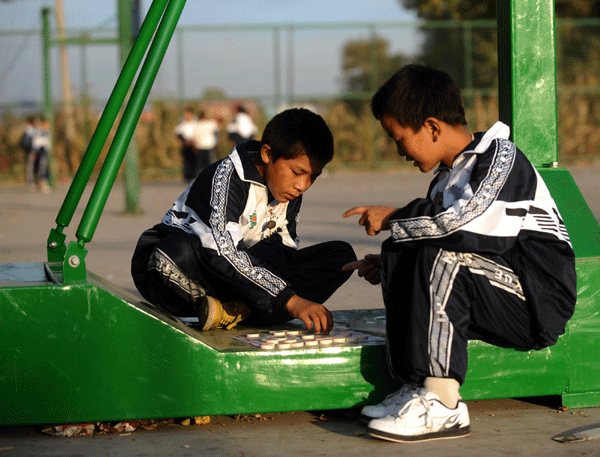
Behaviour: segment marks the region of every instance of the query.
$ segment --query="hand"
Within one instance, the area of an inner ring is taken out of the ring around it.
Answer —
[[[357,214],[361,215],[358,225],[365,226],[367,234],[373,236],[377,235],[382,230],[389,230],[389,219],[391,214],[395,212],[397,208],[386,206],[360,206],[358,207],[354,207],[350,209],[343,214],[344,218]]]
[[[289,314],[293,317],[303,321],[307,329],[312,329],[313,327],[316,334],[323,332],[324,334],[328,334],[333,327],[333,318],[331,312],[322,305],[302,298],[296,295],[295,295],[286,303],[286,308]]]
[[[358,270],[358,276],[363,278],[374,285],[381,283],[381,264],[380,255],[371,254],[367,254],[364,259],[358,260],[344,265],[341,270],[345,271]]]

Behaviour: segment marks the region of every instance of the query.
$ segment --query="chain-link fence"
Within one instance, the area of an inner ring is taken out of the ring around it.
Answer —
[[[401,65],[415,60],[431,64],[450,73],[461,86],[471,131],[485,130],[498,119],[496,25],[494,20],[460,21],[367,23],[340,23],[179,26],[168,50],[137,131],[141,169],[146,174],[178,172],[181,160],[173,130],[185,105],[202,110],[226,123],[233,113],[233,107],[240,102],[248,106],[260,127],[281,108],[294,105],[310,106],[325,117],[334,133],[337,155],[333,165],[369,167],[397,163],[394,149],[369,113],[368,102],[375,89]],[[596,19],[557,20],[559,155],[561,161],[590,161],[599,156],[600,136],[600,20]],[[57,37],[50,51],[50,70],[54,109],[54,172],[58,177],[71,175],[77,167],[101,111],[118,75],[119,50],[114,38],[116,32],[106,29],[66,31],[72,42],[68,48],[72,92],[74,96],[76,139],[66,146]],[[24,159],[18,145],[26,114],[41,112],[43,92],[42,38],[40,30],[9,30],[0,33],[0,172],[11,177],[23,176]],[[227,154],[230,146],[222,133],[219,155]]]

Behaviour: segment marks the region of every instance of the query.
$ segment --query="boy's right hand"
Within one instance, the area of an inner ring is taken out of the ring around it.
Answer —
[[[347,271],[358,270],[358,277],[364,277],[369,282],[374,285],[381,283],[381,264],[380,255],[372,254],[367,254],[363,259],[345,264],[342,268],[343,271]]]
[[[364,226],[368,235],[375,236],[382,230],[389,230],[389,221],[390,217],[398,208],[387,206],[357,206],[359,207],[354,207],[346,211],[343,215],[344,218],[354,215],[360,215],[359,225]]]
[[[328,334],[333,327],[333,317],[330,311],[322,305],[302,298],[295,294],[286,304],[286,308],[289,314],[293,317],[303,321],[307,329],[311,330],[314,326],[314,332],[317,334],[321,333]]]

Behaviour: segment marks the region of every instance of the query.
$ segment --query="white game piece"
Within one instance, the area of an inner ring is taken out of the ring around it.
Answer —
[[[246,337],[249,338],[259,338],[260,336],[260,334],[258,333],[250,333],[252,334],[247,334]]]
[[[274,331],[272,332],[271,332],[273,336],[285,336],[285,331]]]
[[[292,330],[290,331],[286,331],[287,335],[293,335],[291,336],[298,335],[299,335],[300,331],[296,330]]]
[[[330,345],[333,343],[333,339],[328,337],[323,337],[318,340],[320,345]]]
[[[289,343],[279,343],[277,346],[278,349],[289,349],[291,346],[291,344]]]
[[[345,343],[346,341],[346,337],[334,337],[333,340],[334,343]]]
[[[300,337],[304,340],[313,340],[315,339],[315,335],[311,334],[305,334],[307,335],[303,335]]]
[[[265,343],[270,344],[278,344],[280,340],[275,338],[267,338],[265,341]]]
[[[260,348],[264,350],[272,350],[276,347],[274,346],[276,345],[272,344],[265,343],[260,345]]]
[[[297,341],[291,344],[292,349],[293,348],[299,348],[304,346],[304,342],[300,341]]]
[[[318,346],[319,342],[318,341],[313,339],[314,340],[308,340],[304,341],[305,346],[309,347]]]

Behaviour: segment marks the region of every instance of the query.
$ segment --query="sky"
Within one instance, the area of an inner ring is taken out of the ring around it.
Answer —
[[[299,28],[291,32],[283,30],[280,35],[280,60],[275,59],[273,33],[269,28],[253,32],[185,32],[183,44],[184,77],[182,84],[178,71],[177,50],[172,41],[153,89],[154,96],[176,96],[183,91],[185,97],[200,97],[207,88],[218,87],[231,96],[271,93],[276,82],[275,65],[281,70],[279,85],[288,94],[333,94],[341,92],[340,69],[341,46],[349,40],[369,37],[369,28],[357,26],[353,28],[317,30]],[[416,20],[414,13],[403,10],[398,0],[187,0],[179,26],[226,24],[292,24],[349,22],[359,24]],[[37,29],[41,27],[40,10],[43,6],[54,7],[54,0],[0,0],[0,104],[25,99],[41,100],[41,47],[37,36],[7,35],[6,31]],[[70,74],[74,93],[81,91],[83,75],[87,74],[89,95],[98,99],[106,99],[118,75],[119,67],[116,45],[88,47],[84,59],[78,47],[69,47]],[[93,29],[116,26],[116,0],[63,0],[66,29]],[[383,34],[389,34],[391,43],[400,43],[413,51],[418,42],[414,30],[386,29]],[[52,62],[53,96],[60,99],[58,51],[55,47],[51,56]],[[141,0],[144,14],[151,4],[150,0]]]

